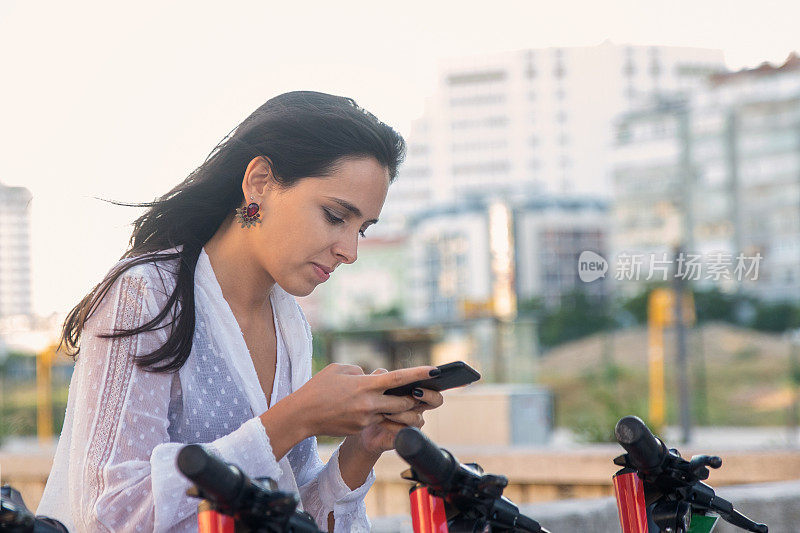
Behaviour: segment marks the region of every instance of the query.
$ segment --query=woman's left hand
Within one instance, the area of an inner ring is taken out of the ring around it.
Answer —
[[[417,389],[423,395],[414,397],[418,405],[407,411],[390,415],[385,415],[381,421],[366,427],[358,435],[358,443],[363,450],[374,455],[378,455],[385,451],[394,449],[394,441],[398,432],[404,428],[410,426],[421,428],[424,423],[423,412],[441,406],[443,402],[443,397],[439,392],[426,389]],[[371,374],[378,374],[387,373],[386,369],[378,369]]]

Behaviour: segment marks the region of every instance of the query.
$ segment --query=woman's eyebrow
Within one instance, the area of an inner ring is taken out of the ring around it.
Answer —
[[[362,212],[355,206],[349,202],[345,200],[329,196],[324,198],[326,198],[335,202],[352,213],[354,215],[359,218],[363,217]],[[378,222],[378,219],[372,219],[367,221],[365,221],[373,224]]]

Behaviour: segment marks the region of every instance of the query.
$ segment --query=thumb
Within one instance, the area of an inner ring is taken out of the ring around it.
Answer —
[[[387,370],[383,368],[378,368],[371,373],[371,375],[376,375],[388,373],[388,370]]]
[[[353,375],[364,375],[363,369],[360,366],[347,364],[338,364],[334,363],[328,366],[332,366],[335,372],[340,374]]]

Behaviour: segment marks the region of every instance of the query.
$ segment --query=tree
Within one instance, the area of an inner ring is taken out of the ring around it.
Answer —
[[[551,347],[564,342],[579,339],[597,332],[613,327],[613,321],[605,305],[602,300],[589,298],[583,291],[576,290],[562,296],[560,306],[553,310],[542,309],[539,316],[539,339],[542,346]]]

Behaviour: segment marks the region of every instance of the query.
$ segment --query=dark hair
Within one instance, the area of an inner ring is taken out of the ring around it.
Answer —
[[[134,227],[124,259],[70,311],[63,326],[61,341],[69,355],[78,356],[80,337],[86,323],[116,280],[128,269],[139,264],[178,260],[174,288],[160,312],[146,323],[129,330],[119,330],[99,335],[103,338],[125,337],[166,327],[171,327],[166,343],[151,353],[136,356],[136,365],[153,372],[174,372],[182,367],[190,354],[195,326],[194,270],[202,248],[231,213],[245,202],[241,184],[249,162],[260,155],[267,158],[276,181],[284,188],[291,187],[303,178],[328,175],[344,157],[372,157],[389,170],[390,182],[395,179],[398,167],[405,155],[405,141],[396,131],[356,104],[353,99],[316,92],[298,91],[282,94],[269,100],[257,109],[219,143],[200,166],[168,193],[152,202],[140,204],[114,203],[148,208],[146,212],[132,223]],[[180,246],[176,253],[163,252]]]

